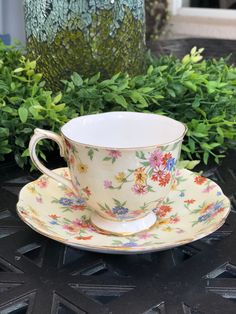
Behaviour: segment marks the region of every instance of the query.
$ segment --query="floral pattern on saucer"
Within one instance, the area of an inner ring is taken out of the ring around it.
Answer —
[[[219,186],[212,181],[193,172],[184,169],[176,171],[176,176],[170,193],[164,200],[161,205],[153,209],[157,216],[157,223],[150,229],[131,236],[118,236],[107,234],[96,229],[90,222],[91,211],[86,206],[86,196],[89,196],[89,190],[85,188],[82,194],[84,198],[76,196],[64,186],[44,175],[35,181],[28,184],[21,190],[17,207],[17,212],[24,222],[36,231],[50,238],[78,248],[107,253],[138,253],[162,250],[191,242],[203,237],[218,229],[224,222],[230,210],[230,203],[228,199],[222,192]],[[68,168],[61,168],[54,171],[66,177],[70,177]]]

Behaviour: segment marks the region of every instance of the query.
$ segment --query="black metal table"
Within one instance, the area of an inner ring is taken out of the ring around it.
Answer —
[[[0,164],[0,314],[21,314],[25,313],[42,314],[106,313],[121,314],[191,314],[196,313],[215,314],[236,314],[236,197],[236,151],[232,151],[220,166],[215,166],[205,169],[204,175],[216,181],[222,188],[225,194],[231,199],[232,209],[224,226],[212,234],[198,241],[166,251],[140,255],[110,255],[88,252],[68,247],[38,234],[25,225],[17,216],[15,209],[19,191],[22,186],[33,179],[31,175],[17,168],[13,162],[7,162]],[[206,53],[211,56],[227,55],[236,49],[236,41],[226,41],[189,39],[178,41],[167,41],[152,45],[152,49],[160,53],[172,52],[182,56],[194,45],[206,47]]]

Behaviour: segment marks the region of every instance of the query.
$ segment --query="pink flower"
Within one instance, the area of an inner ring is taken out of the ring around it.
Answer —
[[[178,177],[182,175],[180,170],[176,169],[175,176],[176,177]]]
[[[180,221],[180,218],[177,216],[173,217],[170,217],[170,219],[169,223],[173,223],[174,224]]]
[[[83,191],[87,196],[87,197],[91,196],[91,192],[89,188],[88,187],[87,185],[84,189],[83,187]]]
[[[63,225],[63,229],[64,229],[70,232],[75,232],[76,231],[75,227],[74,227],[71,225]]]
[[[135,184],[132,188],[132,190],[135,194],[140,195],[146,194],[148,191],[147,186],[143,185],[141,185]]]
[[[47,186],[47,180],[45,178],[41,178],[37,181],[37,185],[41,188],[46,188]]]
[[[78,218],[72,221],[72,225],[75,227],[79,227],[85,229],[89,227],[89,225],[86,221],[82,220],[79,220]]]
[[[108,155],[111,157],[117,159],[115,158],[121,157],[121,152],[117,150],[106,150],[108,151]]]
[[[143,233],[139,235],[140,240],[141,239],[145,239],[143,240],[150,238],[151,236],[151,235],[147,233]]]
[[[68,192],[67,192],[64,194],[68,197],[69,197],[73,198],[76,197],[74,193],[70,191]]]
[[[112,186],[112,181],[108,180],[104,180],[104,188],[107,189],[111,188]]]
[[[204,189],[203,192],[204,193],[208,193],[216,187],[215,185],[210,185]]]
[[[184,230],[180,228],[176,228],[176,233],[180,234],[186,232]]]
[[[149,161],[151,167],[154,168],[159,167],[161,165],[162,161],[162,157],[163,155],[161,151],[159,150],[158,150],[154,151],[154,152],[150,154]]]
[[[81,227],[82,225],[82,221],[78,219],[74,219],[76,220],[72,221],[72,223],[74,226]]]
[[[36,197],[36,201],[39,203],[40,203],[44,202],[42,201],[42,197],[40,196],[38,197]]]

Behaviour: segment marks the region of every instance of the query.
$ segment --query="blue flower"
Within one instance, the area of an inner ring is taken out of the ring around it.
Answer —
[[[222,195],[222,193],[223,192],[219,191],[215,194],[218,196]]]
[[[214,206],[214,211],[216,211],[223,207],[223,205],[222,201],[218,202],[220,201],[217,201]]]
[[[184,197],[185,195],[185,194],[182,190],[181,193],[180,192],[179,197]]]
[[[208,217],[209,219],[211,215],[210,214],[207,214],[203,215],[198,218],[198,222],[202,222],[208,219]]]
[[[138,246],[138,244],[134,242],[126,242],[128,243],[124,243],[123,246],[126,247],[131,247]]]
[[[62,197],[61,199],[60,197],[59,203],[64,206],[69,206],[73,204],[73,200],[72,200],[69,198]]]
[[[113,207],[112,210],[114,214],[119,215],[126,215],[128,212],[129,211],[128,208],[127,208],[120,206],[115,206],[117,207]]]
[[[73,204],[80,205],[84,205],[85,204],[85,200],[82,198],[77,198],[73,200],[72,199]]]
[[[166,165],[166,169],[169,171],[173,171],[172,170],[175,164],[175,158],[169,158],[167,161]]]
[[[51,222],[50,220],[50,224],[54,225],[58,225],[57,221],[56,220],[52,220]]]

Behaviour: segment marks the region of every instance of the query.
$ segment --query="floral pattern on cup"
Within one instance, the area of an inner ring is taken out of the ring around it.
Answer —
[[[69,161],[71,173],[77,173],[71,177],[73,182],[79,189],[79,194],[83,197],[85,196],[81,192],[81,186],[86,184],[91,194],[91,198],[87,198],[89,206],[108,219],[137,219],[143,217],[160,203],[162,196],[167,194],[172,184],[180,147],[180,142],[166,146],[155,147],[145,150],[134,150],[126,155],[127,151],[115,149],[99,149],[94,147],[80,146],[75,143],[71,143],[66,140],[67,154],[67,158]],[[125,202],[128,213],[121,215],[113,210],[114,206],[114,198],[121,204]],[[96,186],[90,183],[88,179],[100,170],[100,179],[96,178]],[[134,204],[132,195],[136,197]],[[110,189],[110,194],[105,192]],[[128,198],[123,198],[125,194]],[[106,198],[106,202],[103,202],[104,198]],[[150,204],[145,207],[144,204]],[[136,167],[132,168],[135,163]],[[155,194],[158,190],[158,195]],[[109,177],[106,175],[110,173]]]
[[[176,160],[169,151],[167,154],[166,152],[159,149],[157,149],[146,157],[145,153],[142,151],[136,151],[136,158],[138,158],[140,162],[140,167],[133,169],[128,169],[118,173],[115,177],[116,184],[112,182],[111,178],[104,180],[104,189],[121,189],[123,185],[128,182],[132,182],[133,184],[131,190],[134,194],[138,195],[142,195],[150,192],[154,192],[153,187],[155,185],[159,185],[160,187],[164,187],[170,183],[171,179],[171,174],[174,169],[176,162]]]
[[[106,156],[102,159],[105,161],[111,161],[113,164],[119,157],[123,156],[122,155],[121,151],[117,150],[107,149],[107,156]]]

